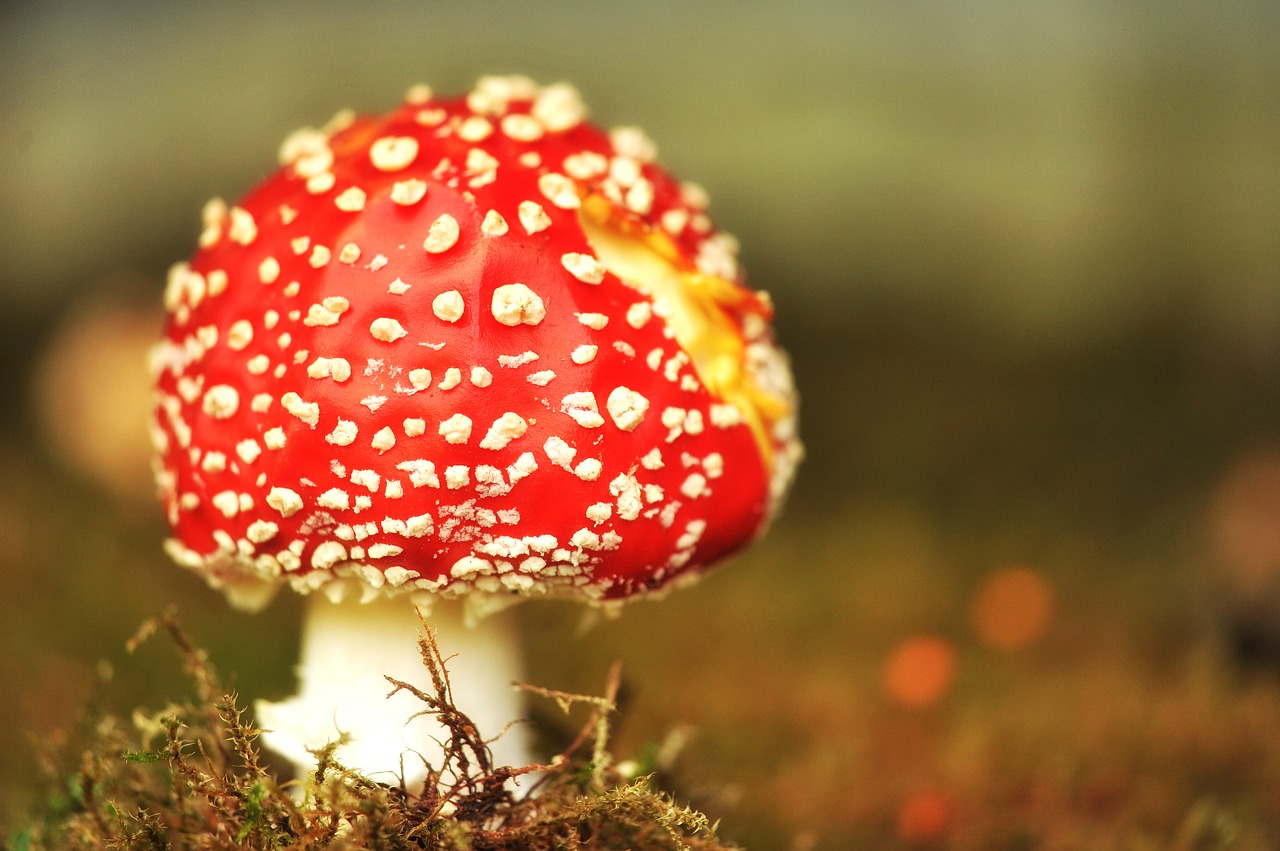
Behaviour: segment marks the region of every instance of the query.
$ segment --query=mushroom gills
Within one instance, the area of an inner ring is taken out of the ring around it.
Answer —
[[[578,218],[596,258],[623,283],[651,299],[675,335],[676,341],[688,355],[701,382],[714,397],[737,408],[755,436],[766,469],[773,470],[774,444],[769,432],[773,424],[793,413],[793,401],[764,387],[748,366],[743,330],[734,313],[755,313],[767,318],[770,312],[766,301],[752,292],[716,276],[676,267],[676,251],[661,233],[632,233],[626,222],[611,220],[606,202],[593,196],[585,200]]]

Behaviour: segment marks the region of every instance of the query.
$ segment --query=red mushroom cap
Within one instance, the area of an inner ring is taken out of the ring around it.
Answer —
[[[386,119],[341,116],[323,130],[299,130],[281,148],[283,166],[234,207],[210,201],[196,255],[171,271],[165,297],[170,321],[152,362],[158,398],[154,428],[158,483],[174,535],[169,552],[245,605],[260,604],[286,580],[302,592],[321,588],[336,577],[355,577],[371,587],[445,594],[567,595],[605,602],[638,595],[697,574],[754,537],[777,509],[802,451],[795,434],[795,397],[786,357],[772,339],[768,298],[743,286],[732,237],[714,230],[698,187],[679,184],[653,162],[654,146],[636,129],[603,132],[590,124],[572,87],[486,77],[464,98],[440,101],[420,86]]]

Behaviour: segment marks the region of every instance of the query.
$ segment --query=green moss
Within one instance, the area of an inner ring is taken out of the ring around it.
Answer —
[[[677,804],[668,794],[654,788],[649,777],[625,778],[606,748],[619,675],[615,667],[602,698],[530,688],[567,711],[584,706],[590,714],[576,739],[548,765],[494,766],[482,732],[452,703],[445,665],[429,633],[418,642],[431,685],[427,690],[391,679],[395,688],[412,693],[448,730],[444,761],[419,790],[377,783],[346,769],[335,758],[336,742],[317,753],[317,769],[311,777],[282,783],[269,767],[257,745],[258,732],[235,695],[226,691],[206,656],[167,613],[143,624],[131,648],[163,629],[175,644],[195,687],[193,698],[152,713],[137,711],[128,724],[112,715],[95,719],[74,768],[52,777],[43,815],[9,838],[14,851],[57,849],[444,849],[451,851],[566,849],[729,849],[705,815]],[[511,781],[518,778],[529,790],[517,797]]]

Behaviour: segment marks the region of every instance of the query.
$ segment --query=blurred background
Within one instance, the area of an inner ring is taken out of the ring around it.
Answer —
[[[611,660],[625,660],[625,705],[616,750],[659,755],[662,783],[721,821],[724,835],[755,848],[944,847],[1275,847],[1280,844],[1280,5],[1269,2],[847,2],[450,3],[229,2],[216,4],[51,0],[4,4],[0,19],[0,567],[0,820],[10,825],[39,801],[37,750],[60,743],[90,703],[126,712],[188,693],[175,653],[160,640],[127,657],[122,645],[141,621],[170,603],[242,696],[282,696],[289,688],[300,607],[284,597],[256,618],[239,614],[164,557],[147,464],[145,351],[159,332],[163,272],[192,251],[205,199],[238,197],[272,169],[284,135],[344,109],[387,111],[414,82],[461,93],[483,72],[575,82],[599,123],[643,125],[670,171],[707,187],[717,223],[740,237],[750,282],[772,293],[803,394],[802,427],[810,455],[786,514],[762,544],[697,587],[578,636],[578,611],[553,605],[525,607],[533,683],[598,694]]]

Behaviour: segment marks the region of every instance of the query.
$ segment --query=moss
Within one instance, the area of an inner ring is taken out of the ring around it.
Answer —
[[[52,774],[43,815],[9,838],[14,850],[61,849],[446,849],[453,851],[564,849],[729,849],[705,815],[679,805],[646,777],[626,778],[608,751],[609,723],[620,677],[615,666],[602,698],[529,688],[567,711],[584,707],[589,715],[575,739],[547,765],[494,766],[484,736],[451,700],[447,668],[429,631],[418,641],[430,688],[390,680],[396,689],[411,692],[446,727],[445,758],[419,790],[377,783],[343,767],[335,757],[337,742],[317,753],[317,771],[302,780],[281,782],[258,749],[258,732],[235,694],[227,692],[205,653],[188,637],[170,612],[146,622],[131,642],[131,649],[161,630],[171,638],[195,687],[192,698],[154,712],[139,711],[127,722],[110,715],[94,719],[74,767]],[[519,795],[512,791],[518,781],[528,790]]]

